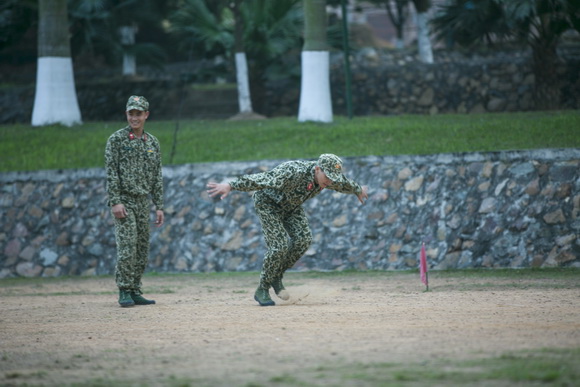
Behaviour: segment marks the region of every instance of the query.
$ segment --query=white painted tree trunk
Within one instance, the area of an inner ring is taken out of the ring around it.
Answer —
[[[32,119],[32,126],[39,126],[57,124],[71,126],[77,124],[82,124],[80,111],[77,99],[74,78],[74,73],[70,49],[67,12],[67,0],[39,0],[38,54],[36,88]]]
[[[123,75],[126,76],[132,76],[136,75],[136,60],[134,55],[126,53],[124,53],[123,58]]]
[[[418,48],[420,60],[425,63],[433,63],[433,56],[431,42],[429,37],[428,18],[428,13],[417,13],[416,16],[417,33],[418,37]]]
[[[135,43],[135,35],[137,31],[137,27],[133,26],[123,26],[119,28],[119,32],[121,37],[121,42],[123,46],[133,46]],[[122,74],[126,76],[133,76],[137,74],[136,67],[136,59],[134,55],[126,51],[123,54],[123,70]]]
[[[301,93],[300,97],[298,121],[300,122],[309,121],[324,122],[328,123],[333,121],[333,117],[330,88],[329,69],[329,51],[302,51],[301,56],[302,61],[301,68],[302,77],[301,80]]]
[[[253,111],[252,107],[250,90],[249,83],[249,79],[246,55],[245,52],[238,52],[235,54],[236,70],[237,83],[238,93],[238,101],[239,105],[240,113],[250,113]]]
[[[69,57],[39,57],[37,63],[37,72],[36,89],[32,120],[32,126],[40,126],[54,124],[62,124],[66,126],[72,126],[76,124],[82,124],[81,115],[77,99],[73,71],[72,59]]]

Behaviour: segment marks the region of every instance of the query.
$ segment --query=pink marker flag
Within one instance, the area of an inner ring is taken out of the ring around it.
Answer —
[[[427,267],[426,256],[426,252],[424,243],[422,243],[422,246],[420,256],[420,272],[421,280],[426,286],[428,291],[428,275],[427,271],[428,271]]]

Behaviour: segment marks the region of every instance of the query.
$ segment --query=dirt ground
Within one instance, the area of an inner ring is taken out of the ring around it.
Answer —
[[[252,299],[258,274],[198,276],[186,275],[153,275],[144,278],[145,296],[156,299],[156,306],[118,307],[113,278],[99,277],[0,282],[0,386],[23,385],[115,385],[268,386],[288,375],[308,375],[309,370],[323,369],[336,370],[350,364],[399,363],[423,363],[438,359],[475,359],[500,355],[509,351],[580,347],[580,292],[576,284],[546,280],[515,281],[508,278],[457,278],[438,276],[435,271],[430,277],[430,291],[426,292],[417,274],[376,274],[314,275],[306,273],[288,273],[285,282],[292,299],[283,302],[272,294],[277,306],[260,308]],[[307,385],[326,384],[327,380],[310,380]],[[577,282],[577,277],[566,280]],[[343,385],[339,379],[334,385]]]

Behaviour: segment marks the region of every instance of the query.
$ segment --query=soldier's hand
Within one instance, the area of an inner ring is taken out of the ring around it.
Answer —
[[[222,199],[226,198],[230,192],[231,191],[231,187],[229,183],[220,183],[210,182],[206,185],[208,189],[207,192],[211,198],[212,197],[219,196],[221,200]]]
[[[161,210],[157,210],[156,213],[156,219],[155,223],[156,227],[161,227],[164,223],[164,212]]]
[[[125,207],[121,202],[120,204],[113,205],[111,210],[114,216],[114,217],[119,219],[124,218],[127,216],[127,212]]]
[[[362,190],[360,194],[357,195],[358,198],[362,205],[363,204],[364,204],[366,199],[368,199],[368,186],[362,186]]]

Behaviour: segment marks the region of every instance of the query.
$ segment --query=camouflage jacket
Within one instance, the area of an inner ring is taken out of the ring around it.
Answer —
[[[107,174],[107,190],[109,207],[123,202],[122,196],[137,196],[150,195],[154,204],[158,210],[163,209],[163,187],[161,153],[159,141],[152,135],[144,132],[144,139],[129,139],[130,130],[128,126],[113,133],[108,139],[105,152],[105,166]]]
[[[320,194],[321,189],[314,179],[315,161],[289,161],[279,165],[270,171],[242,176],[230,182],[232,189],[240,191],[257,191],[254,198],[257,202],[261,200],[267,200],[275,203],[284,209],[290,211],[295,209],[306,201]],[[335,182],[327,188],[346,194],[352,194],[359,195],[362,191],[361,186],[355,182],[343,176],[341,180]]]

